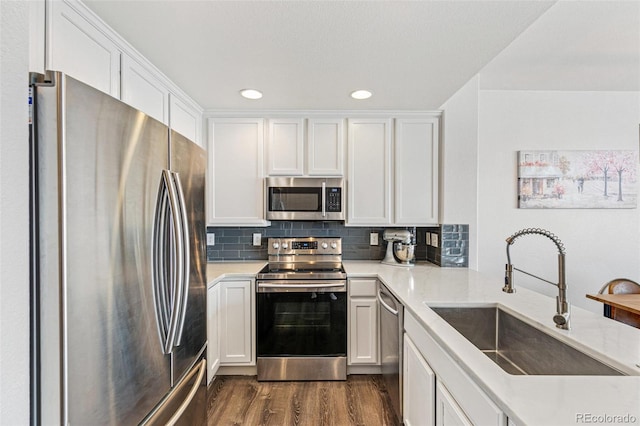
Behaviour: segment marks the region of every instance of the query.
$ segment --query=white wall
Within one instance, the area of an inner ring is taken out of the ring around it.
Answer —
[[[479,247],[478,270],[496,277],[496,286],[501,286],[504,275],[506,237],[521,228],[542,227],[558,235],[565,244],[570,303],[598,312],[602,312],[602,304],[585,299],[585,293],[596,293],[603,283],[617,277],[626,277],[640,281],[640,214],[638,209],[517,209],[517,150],[534,150],[639,149],[640,94],[636,92],[483,91],[479,95],[478,210],[478,243]],[[510,248],[513,265],[557,282],[557,252],[552,242],[540,236],[523,236]],[[516,271],[515,284],[530,287],[549,295],[557,295],[557,290],[552,286],[532,279]],[[549,306],[551,314],[556,306]]]
[[[478,252],[476,233],[477,233],[477,182],[478,132],[478,85],[479,79],[476,75],[456,93],[440,108],[444,110],[443,119],[443,139],[441,147],[442,154],[441,181],[441,222],[447,224],[469,224],[469,268],[477,270]]]
[[[28,1],[2,1],[0,6],[0,236],[0,424],[25,425],[29,423],[29,319],[28,218],[28,116],[27,112],[28,80]]]

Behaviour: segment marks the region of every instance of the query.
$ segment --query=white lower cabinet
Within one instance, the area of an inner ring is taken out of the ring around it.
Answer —
[[[255,336],[254,317],[255,306],[254,287],[253,280],[229,280],[220,282],[220,365],[246,366],[255,364],[254,346]]]
[[[220,365],[220,288],[220,284],[218,283],[208,288],[207,293],[207,383],[210,383],[214,377]]]
[[[423,358],[409,337],[405,333],[403,347],[403,420],[405,426],[410,426],[433,425],[435,421],[435,383],[436,379],[435,374]]]
[[[441,381],[437,380],[435,393],[436,409],[436,420],[435,424],[438,426],[472,426],[472,424],[466,416],[456,401],[451,395]]]
[[[411,405],[412,401],[420,401],[424,404],[435,404],[435,425],[482,425],[505,426],[507,422],[506,415],[462,369],[458,364],[437,342],[415,318],[410,312],[405,311],[404,321],[405,335],[414,345],[409,347],[409,352],[421,358],[429,369],[435,374],[436,381],[435,388],[431,385],[431,396],[420,395],[410,386],[405,386],[404,400]],[[412,372],[405,373],[404,380],[411,380]],[[419,424],[433,424],[433,422],[421,422]]]
[[[379,365],[379,354],[378,305],[376,297],[377,285],[377,279],[350,279],[348,285],[349,302],[348,309],[348,365]]]

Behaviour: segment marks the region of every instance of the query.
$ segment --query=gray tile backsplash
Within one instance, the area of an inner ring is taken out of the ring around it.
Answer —
[[[302,237],[306,236],[323,237],[342,237],[343,247],[343,260],[380,260],[384,257],[386,242],[382,239],[383,227],[346,227],[342,222],[302,221],[272,221],[271,227],[208,227],[206,232],[215,234],[215,245],[207,247],[207,257],[209,262],[216,261],[267,260],[267,240],[271,237]],[[416,260],[427,260],[438,265],[452,267],[468,267],[468,225],[440,225],[436,227],[417,227],[416,232]],[[438,233],[439,247],[427,246],[425,238],[426,232]],[[379,233],[379,246],[368,245],[371,232]],[[261,246],[252,246],[254,233],[260,233],[262,237]]]

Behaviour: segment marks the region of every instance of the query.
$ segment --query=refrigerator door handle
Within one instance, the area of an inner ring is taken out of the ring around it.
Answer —
[[[202,383],[206,369],[206,359],[201,359],[199,367],[193,369],[192,373],[183,380],[188,381],[195,373],[197,370],[198,375],[189,393],[183,402],[170,419],[165,423],[169,426],[175,425],[191,403],[198,390]]]
[[[182,216],[177,193],[171,174],[170,170],[163,170],[163,179],[168,182],[167,188],[169,197],[170,215],[173,234],[172,257],[175,268],[172,275],[171,308],[171,319],[168,332],[168,337],[165,342],[164,351],[166,354],[171,353],[176,339],[176,335],[182,307],[184,272],[184,264],[183,253],[184,253],[183,225]]]
[[[190,270],[190,248],[189,239],[188,218],[183,188],[178,173],[172,172],[173,181],[177,192],[179,213],[182,226],[181,225],[182,253],[179,257],[182,263],[183,277],[181,282],[178,282],[178,285],[183,287],[181,292],[182,298],[179,302],[181,305],[178,317],[176,318],[177,330],[174,346],[180,346],[185,322],[188,298],[189,290]]]
[[[169,272],[163,262],[163,256],[167,239],[167,223],[166,218],[169,213],[168,196],[168,182],[164,173],[160,181],[155,211],[152,241],[153,252],[152,255],[152,284],[154,300],[154,307],[157,329],[163,353],[166,353],[165,349],[171,320],[170,315],[170,308],[167,291],[167,281]]]

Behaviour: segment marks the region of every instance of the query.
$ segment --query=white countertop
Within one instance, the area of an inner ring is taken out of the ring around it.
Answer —
[[[239,261],[237,262],[213,262],[207,263],[207,288],[211,287],[221,280],[233,278],[241,279],[246,278],[255,278],[256,274],[266,265],[267,261]]]
[[[475,271],[462,268],[442,268],[428,264],[420,264],[410,268],[383,265],[375,261],[347,261],[343,263],[349,278],[377,277],[399,298],[411,313],[465,371],[517,425],[574,425],[588,422],[579,420],[578,415],[606,416],[635,416],[635,422],[616,421],[614,417],[609,418],[611,424],[640,424],[640,369],[636,365],[640,360],[640,330],[605,318],[600,315],[573,306],[571,313],[571,330],[565,331],[555,327],[552,320],[555,310],[555,299],[520,287],[514,295],[501,292],[502,282],[495,282]],[[498,306],[510,313],[610,365],[635,376],[512,376],[503,371],[429,308],[427,304],[431,306],[455,306],[459,305]],[[210,286],[222,279],[233,277],[244,278],[253,277],[267,262],[235,262],[209,263],[206,269]],[[604,424],[608,422],[595,421],[591,423]]]
[[[427,330],[507,415],[518,425],[576,425],[584,422],[577,421],[578,414],[635,416],[634,424],[640,424],[640,370],[635,364],[640,362],[640,330],[608,319],[580,308],[571,308],[571,331],[557,329],[552,320],[555,310],[555,299],[519,287],[514,295],[501,292],[503,283],[491,281],[476,271],[460,268],[443,268],[426,264],[408,268],[382,265],[378,262],[345,261],[344,266],[350,278],[377,276],[403,303]],[[616,368],[637,375],[626,377],[588,376],[512,376],[503,371],[423,303],[433,306],[482,305],[497,305],[533,325]]]

